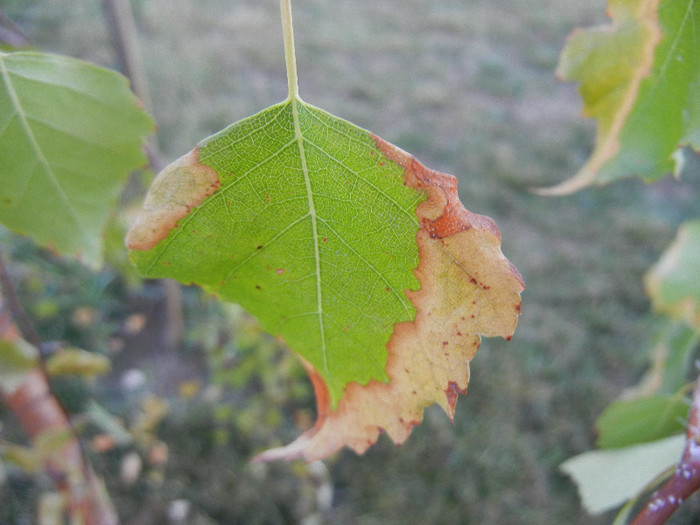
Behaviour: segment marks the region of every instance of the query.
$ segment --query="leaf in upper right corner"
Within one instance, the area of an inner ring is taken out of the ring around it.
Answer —
[[[687,222],[681,225],[674,240],[664,253],[661,258],[650,270],[645,277],[645,285],[655,309],[672,317],[682,319],[695,329],[700,331],[700,219]]]
[[[541,192],[551,194],[568,194],[593,184],[603,184],[625,177],[636,175],[648,181],[657,180],[670,171],[679,172],[683,165],[677,154],[678,148],[687,145],[700,150],[700,35],[696,29],[700,24],[700,4],[693,0],[609,0],[607,11],[612,19],[612,25],[575,31],[561,56],[557,74],[565,80],[579,82],[584,115],[597,119],[598,127],[594,150],[583,168],[571,179]]]

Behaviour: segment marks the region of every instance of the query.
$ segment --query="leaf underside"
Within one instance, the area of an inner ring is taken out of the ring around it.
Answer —
[[[402,442],[421,418],[423,406],[439,402],[451,416],[458,393],[466,391],[470,361],[479,346],[479,334],[510,337],[517,322],[523,280],[500,252],[500,233],[491,219],[467,212],[458,200],[454,177],[428,170],[409,155],[364,130],[296,99],[290,99],[237,123],[200,143],[197,148],[165,169],[157,178],[145,201],[143,211],[127,237],[132,259],[143,274],[196,283],[223,299],[239,303],[269,331],[282,337],[300,356],[314,384],[319,410],[317,425],[289,447],[265,453],[260,459],[321,458],[346,445],[360,452],[374,442],[381,428],[397,442]]]
[[[700,52],[700,35],[696,32],[700,24],[700,5],[694,0],[610,0],[607,7],[613,24],[574,32],[562,54],[557,72],[564,80],[579,81],[584,115],[597,119],[598,127],[594,149],[585,165],[573,178],[554,187],[538,191],[544,194],[560,195],[574,192],[592,184],[603,184],[634,175],[649,181],[657,180],[670,171],[679,172],[683,165],[675,154],[679,147],[687,145],[700,150]]]
[[[101,234],[128,174],[147,163],[143,148],[146,135],[153,131],[154,125],[129,89],[127,80],[119,74],[72,58],[31,52],[19,52],[11,54],[0,53],[0,222],[19,233],[30,235],[40,244],[61,253],[79,257],[90,266],[100,265],[102,254]]]

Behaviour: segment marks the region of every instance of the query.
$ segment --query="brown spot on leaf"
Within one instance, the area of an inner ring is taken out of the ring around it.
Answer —
[[[448,415],[451,421],[453,422],[455,406],[457,401],[460,394],[462,395],[466,394],[467,388],[460,388],[456,382],[450,381],[446,389],[445,388],[445,393],[447,400],[447,404],[449,408]]]
[[[198,162],[198,149],[194,150],[165,167],[155,179],[147,195],[140,213],[126,237],[126,247],[132,250],[150,250],[166,237],[177,225],[180,220],[189,214],[191,210],[218,190],[220,183],[216,171]]]

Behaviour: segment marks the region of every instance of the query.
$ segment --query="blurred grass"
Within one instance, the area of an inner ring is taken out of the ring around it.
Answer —
[[[559,84],[552,75],[561,49],[572,28],[604,22],[605,1],[355,0],[351,2],[296,0],[294,8],[301,95],[307,101],[370,130],[416,155],[426,165],[458,176],[464,205],[494,218],[503,233],[503,250],[526,278],[523,315],[513,341],[486,340],[473,364],[469,394],[458,402],[454,428],[436,408],[427,409],[425,422],[400,449],[384,438],[362,458],[346,451],[327,462],[335,495],[326,521],[341,524],[456,524],[607,523],[611,516],[591,518],[580,508],[573,484],[556,470],[560,461],[594,446],[594,422],[604,406],[644,373],[655,326],[640,278],[671,239],[677,223],[696,211],[700,188],[699,164],[691,162],[683,181],[666,180],[652,187],[632,180],[562,198],[542,198],[529,193],[530,187],[554,184],[572,175],[584,161],[593,141],[593,123],[581,120],[575,86]],[[188,339],[176,358],[183,380],[202,372],[215,379],[215,392],[176,402],[158,435],[171,449],[165,470],[154,469],[129,488],[118,480],[119,454],[96,458],[107,474],[111,492],[127,523],[166,523],[162,510],[173,500],[186,498],[193,506],[191,523],[299,523],[310,510],[317,481],[304,465],[250,465],[253,453],[292,439],[308,421],[312,401],[308,389],[295,387],[285,374],[300,375],[275,344],[249,327],[230,340],[231,317],[217,302],[187,290]],[[198,140],[285,97],[286,83],[277,1],[140,0],[133,1],[159,129],[158,140],[168,161],[190,150]],[[41,48],[113,66],[114,60],[99,1],[0,0],[1,6]],[[20,260],[29,269],[23,283],[38,281],[55,303],[68,293],[101,316],[101,329],[74,334],[58,325],[77,304],[59,304],[46,319],[46,333],[59,338],[81,338],[95,348],[108,338],[103,332],[141,304],[103,273],[88,279],[39,253]],[[116,368],[140,367],[149,372],[158,394],[177,398],[174,376],[167,385],[167,356],[126,351],[115,358]],[[245,388],[229,389],[224,371],[252,367]],[[672,523],[693,523],[693,502]],[[266,349],[260,358],[253,345],[239,339],[249,333]],[[41,300],[30,288],[25,295],[39,312]],[[58,278],[69,280],[55,290],[46,290]],[[273,372],[254,369],[274,362]],[[13,253],[28,249],[18,241]]]

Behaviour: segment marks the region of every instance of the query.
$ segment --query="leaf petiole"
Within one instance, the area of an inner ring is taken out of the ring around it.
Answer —
[[[291,6],[291,0],[280,0],[280,6],[282,22],[286,67],[287,71],[289,95],[287,100],[295,100],[300,101],[298,86],[298,79],[295,53]]]

